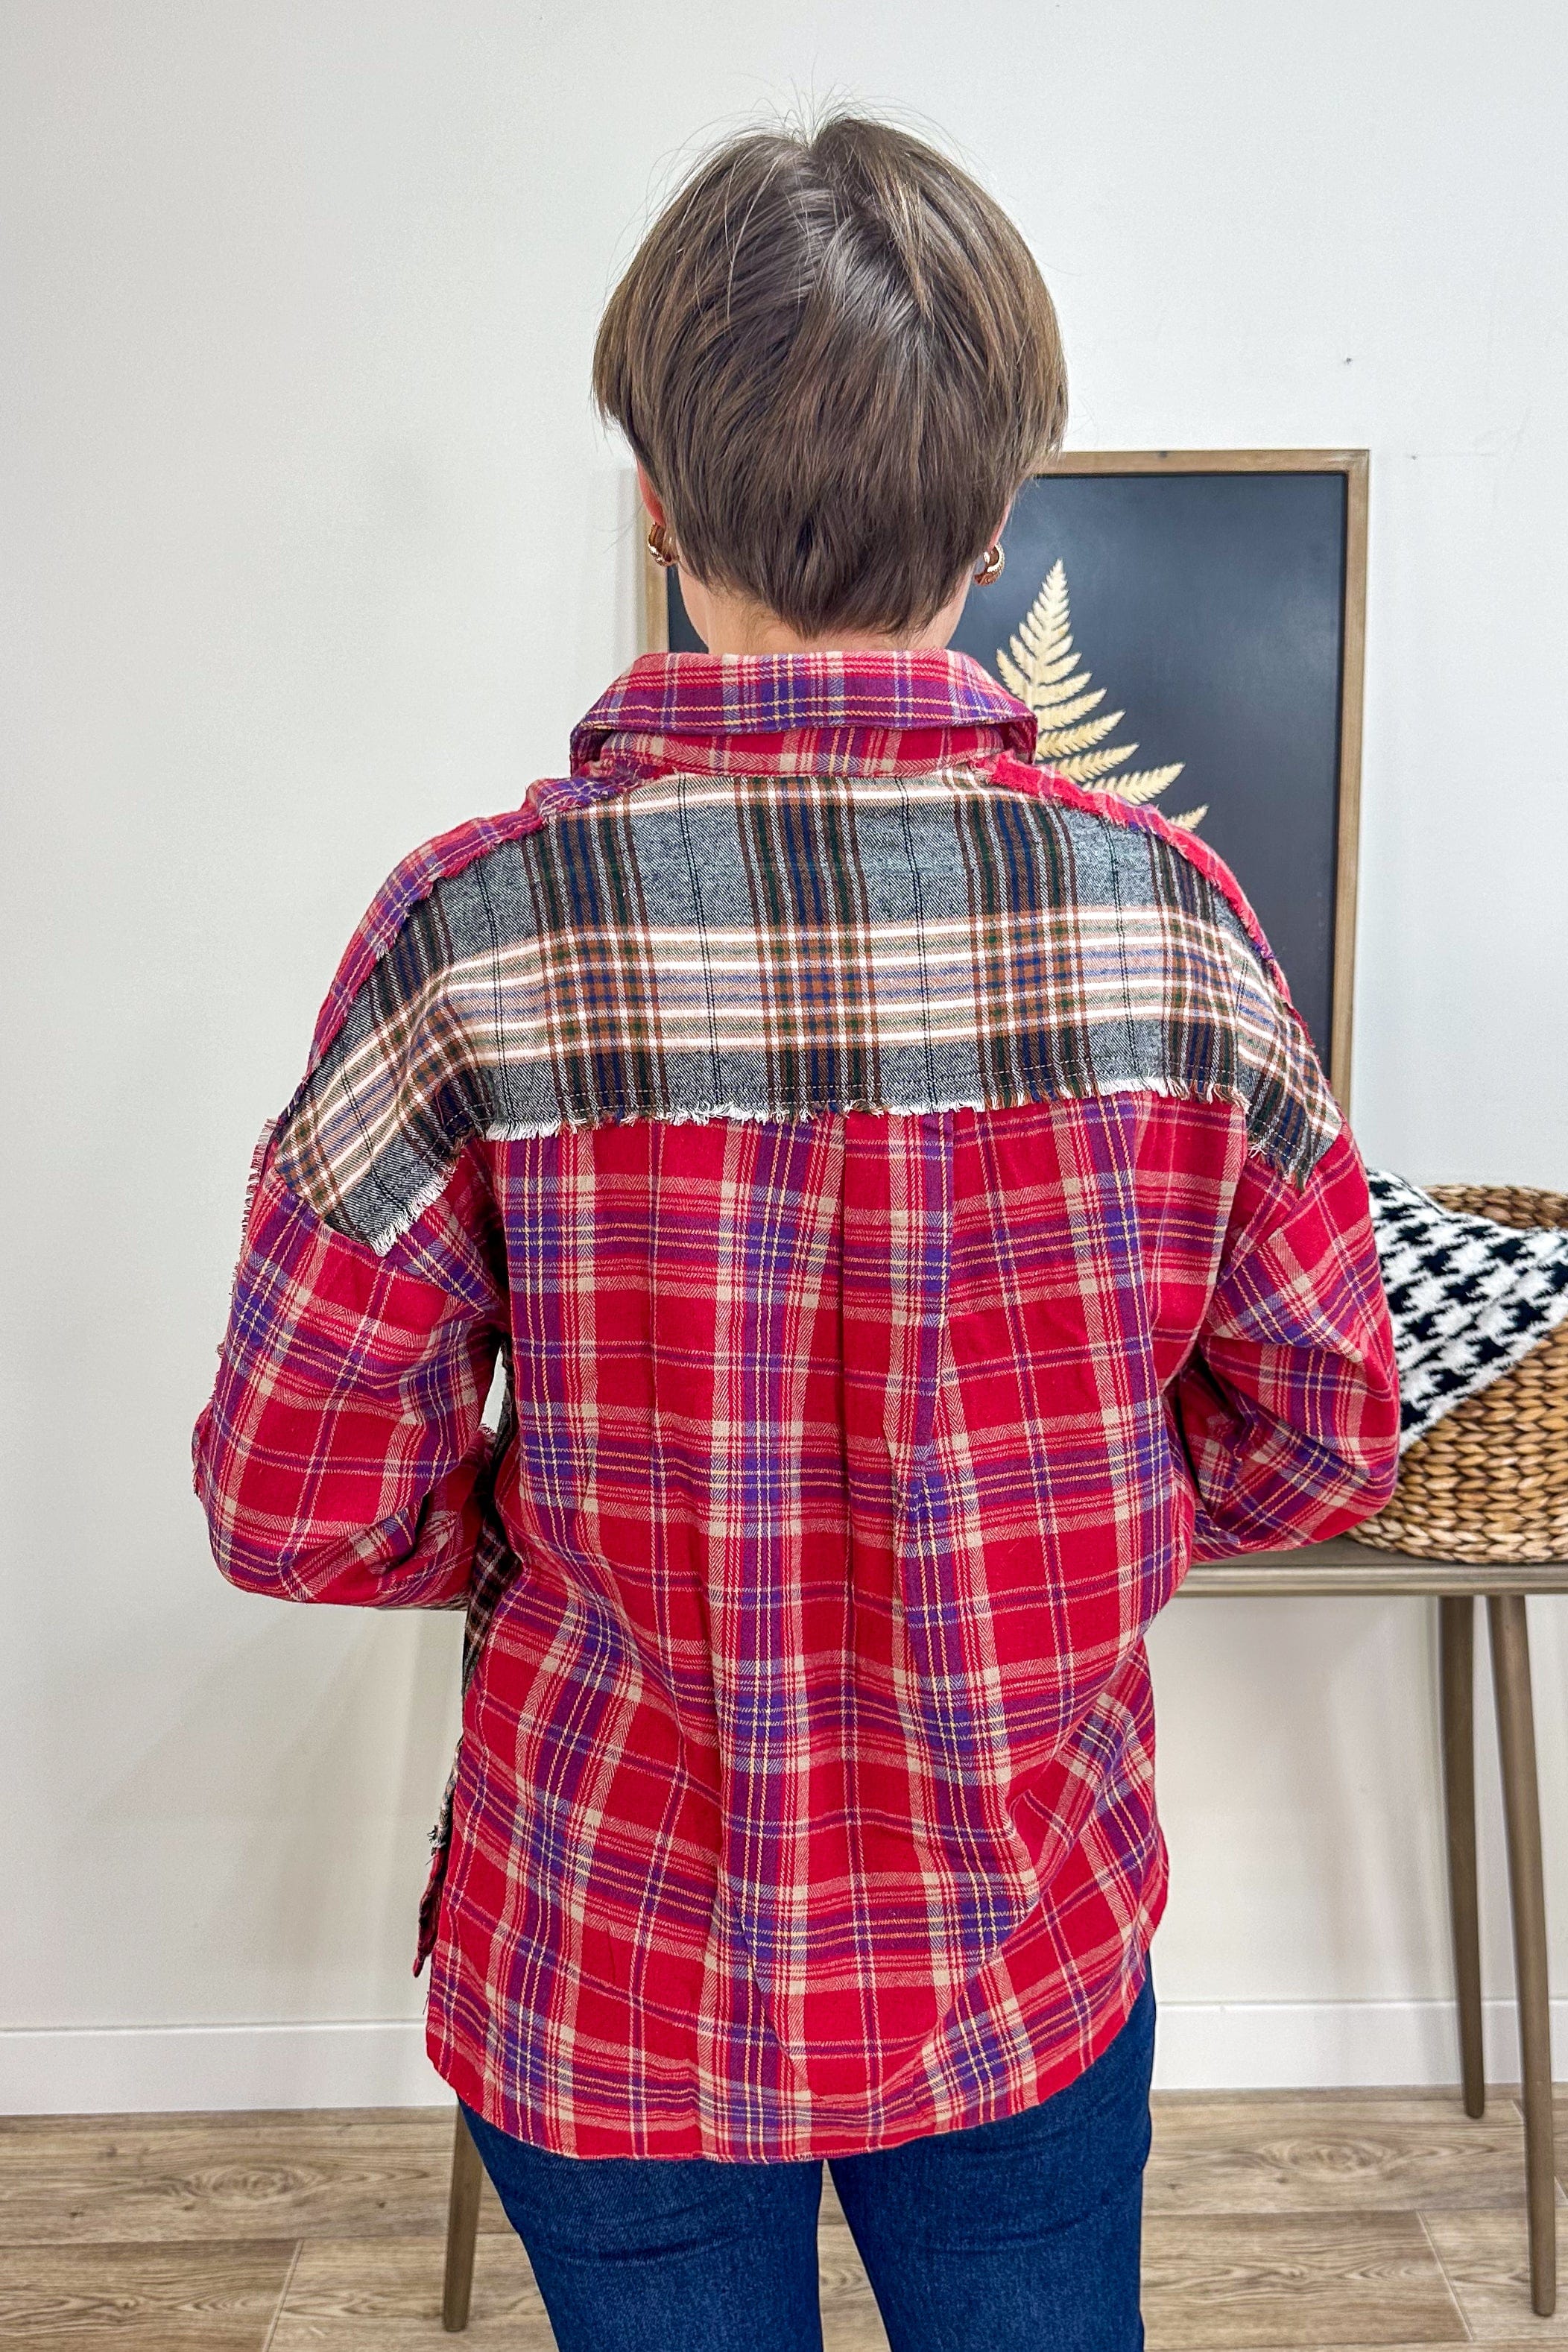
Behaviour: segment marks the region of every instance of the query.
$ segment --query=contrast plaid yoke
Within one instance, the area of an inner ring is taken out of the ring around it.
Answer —
[[[1032,767],[1033,720],[973,663],[934,655],[641,661],[576,730],[572,774],[416,855],[387,884],[340,968],[300,1089],[263,1146],[216,1391],[196,1433],[196,1476],[224,1572],[247,1588],[304,1599],[468,1608],[463,1735],[424,1912],[431,2055],[449,2084],[502,2129],[562,2152],[773,2160],[861,2149],[1008,2115],[1076,2077],[1114,2034],[1136,1994],[1164,1891],[1144,1631],[1193,1557],[1326,1536],[1379,1507],[1394,1475],[1398,1397],[1363,1170],[1252,914],[1218,860],[1171,827]],[[481,1425],[497,1355],[508,1370],[500,1430]]]
[[[701,661],[681,728],[704,712],[756,729],[710,742],[704,773],[689,732],[636,726],[624,742],[591,719],[576,731],[589,790],[555,795],[552,822],[535,820],[450,870],[423,868],[418,899],[394,893],[398,936],[366,974],[288,1122],[279,1160],[285,1181],[328,1222],[383,1252],[439,1192],[467,1139],[505,1140],[628,1119],[801,1118],[830,1112],[989,1109],[1133,1090],[1229,1103],[1244,1114],[1254,1150],[1299,1182],[1338,1131],[1340,1118],[1289,1000],[1235,907],[1166,830],[1116,822],[1113,804],[1026,769],[965,764],[910,774],[900,730],[870,727],[836,663],[823,757],[839,764],[807,768],[814,730],[777,730],[775,703],[809,711],[812,684],[773,665],[728,688],[727,664]],[[932,666],[911,663],[894,703],[919,719],[928,758],[984,730],[934,726]],[[959,719],[998,692],[974,665],[942,662]],[[647,719],[625,687],[608,698],[614,716]]]

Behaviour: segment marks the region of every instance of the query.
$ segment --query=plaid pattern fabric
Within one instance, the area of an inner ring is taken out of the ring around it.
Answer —
[[[1074,2078],[1112,2037],[1136,1993],[1164,1892],[1144,1632],[1192,1557],[1334,1533],[1384,1500],[1394,1473],[1398,1399],[1363,1171],[1247,909],[1221,867],[1170,830],[1028,767],[1029,718],[970,663],[922,656],[639,663],[577,731],[573,778],[535,789],[519,813],[446,837],[394,876],[340,971],[303,1086],[264,1148],[216,1392],[196,1433],[197,1479],[224,1572],[248,1589],[321,1600],[468,1607],[463,1736],[425,1913],[431,2055],[449,2084],[501,2129],[563,2152],[774,2159],[860,2149],[1007,2115]],[[492,1441],[479,1418],[498,1352],[508,1363],[508,1413]]]
[[[647,751],[621,762],[616,782],[431,880],[401,918],[395,945],[369,971],[287,1121],[279,1160],[285,1181],[327,1221],[383,1251],[439,1192],[467,1137],[508,1139],[631,1118],[797,1118],[861,1108],[902,1113],[1084,1098],[1131,1089],[1225,1101],[1243,1112],[1253,1148],[1276,1169],[1303,1178],[1340,1125],[1305,1034],[1235,906],[1163,829],[1107,822],[1105,804],[1031,770],[948,769],[906,778],[882,734],[858,771],[754,772],[759,749],[746,738],[744,773],[644,773]]]

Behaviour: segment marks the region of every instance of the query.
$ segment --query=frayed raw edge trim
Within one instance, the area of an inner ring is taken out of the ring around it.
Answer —
[[[849,1099],[807,1104],[774,1105],[713,1100],[687,1106],[665,1105],[637,1109],[613,1117],[563,1114],[551,1122],[491,1124],[483,1131],[486,1141],[536,1139],[561,1131],[584,1131],[601,1127],[655,1122],[668,1125],[707,1124],[727,1119],[759,1124],[804,1124],[828,1116],[862,1115],[907,1118],[967,1111],[978,1114],[1007,1108],[1039,1107],[1060,1101],[1089,1101],[1105,1095],[1137,1092],[1194,1099],[1226,1101],[1240,1108],[1246,1107],[1235,1094],[1215,1087],[1201,1095],[1165,1078],[1138,1078],[1095,1087],[1079,1095],[1063,1091],[1046,1097],[1025,1096],[1012,1105],[980,1097],[913,1097],[907,1099]]]
[[[251,1218],[268,1150],[283,1122],[281,1116],[265,1121],[252,1154],[245,1189],[238,1250],[230,1287],[232,1295],[236,1292],[249,1254]],[[224,1343],[220,1343],[218,1353],[222,1355]]]
[[[455,1158],[453,1163],[417,1192],[408,1203],[400,1209],[392,1223],[374,1235],[363,1232],[356,1235],[379,1257],[385,1256],[398,1240],[404,1237],[423,1214],[442,1196],[451,1181],[457,1163]]]
[[[268,1150],[281,1124],[281,1118],[268,1119],[265,1122],[253,1152],[247,1181],[242,1214],[241,1252],[243,1255],[248,1234],[250,1219]]]
[[[1188,1087],[1163,1076],[1142,1076],[1104,1083],[1080,1093],[1063,1091],[1042,1098],[1027,1097],[1014,1105],[998,1104],[984,1097],[847,1102],[784,1107],[724,1102],[639,1108],[614,1117],[563,1114],[550,1121],[491,1123],[479,1132],[486,1142],[536,1140],[564,1132],[580,1133],[602,1128],[639,1124],[691,1125],[733,1120],[763,1125],[806,1124],[825,1117],[854,1114],[903,1118],[1047,1106],[1055,1102],[1089,1102],[1108,1096],[1142,1093],[1173,1099],[1225,1104],[1246,1112],[1247,1104],[1233,1089]],[[378,1256],[384,1256],[446,1191],[457,1166],[456,1161],[435,1178],[375,1235],[361,1233],[355,1235]],[[1336,1104],[1335,1119],[1298,1180],[1302,1185],[1345,1124]]]

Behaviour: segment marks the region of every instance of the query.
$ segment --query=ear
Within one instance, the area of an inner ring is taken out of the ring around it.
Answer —
[[[657,525],[662,525],[668,520],[664,506],[642,463],[639,459],[637,463],[637,473],[642,502],[652,522]]]

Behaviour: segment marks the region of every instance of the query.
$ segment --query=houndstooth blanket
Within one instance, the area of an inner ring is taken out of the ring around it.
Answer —
[[[1386,1171],[1368,1171],[1374,1232],[1394,1328],[1400,1382],[1402,1453],[1457,1404],[1489,1385],[1568,1317],[1568,1229],[1510,1229],[1479,1216],[1447,1210],[1406,1180]]]

